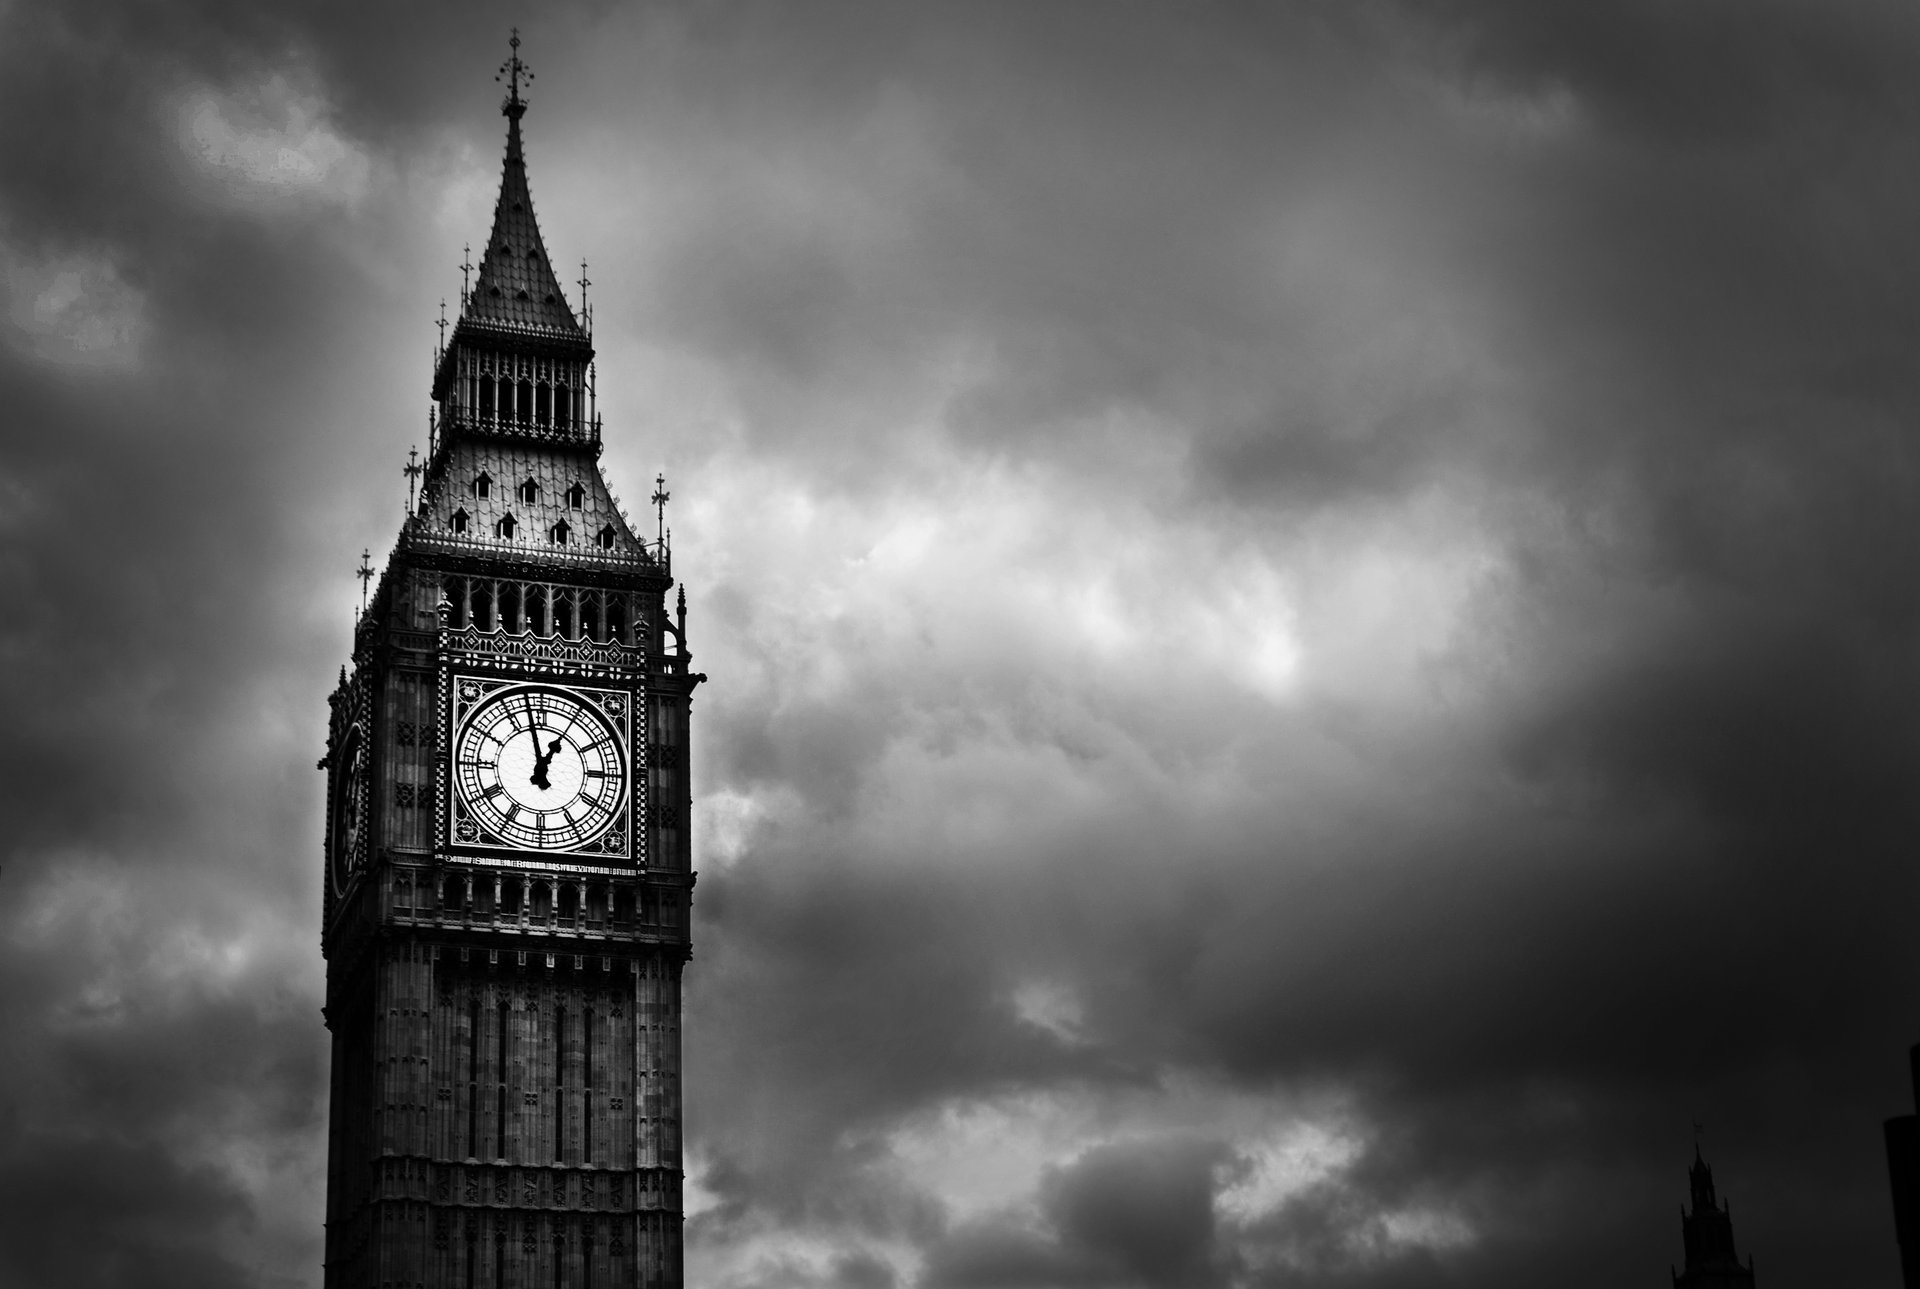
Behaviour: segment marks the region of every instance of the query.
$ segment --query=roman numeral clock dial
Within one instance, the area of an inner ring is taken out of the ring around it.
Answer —
[[[506,845],[545,851],[573,850],[589,844],[605,833],[619,814],[627,793],[622,741],[607,717],[579,695],[551,686],[515,686],[494,692],[472,708],[460,725],[454,741],[454,783],[462,805],[477,824]]]

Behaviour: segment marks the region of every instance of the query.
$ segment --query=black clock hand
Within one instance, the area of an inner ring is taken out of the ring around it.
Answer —
[[[547,768],[563,743],[563,739],[557,736],[552,740],[544,754],[539,751],[539,743],[537,735],[535,741],[536,764],[529,782],[545,791],[551,787],[547,774]]]

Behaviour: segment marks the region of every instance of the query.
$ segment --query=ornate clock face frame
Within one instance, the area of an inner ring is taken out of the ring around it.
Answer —
[[[595,858],[611,854],[626,859],[630,796],[631,698],[622,692],[543,682],[502,682],[456,677],[454,684],[450,769],[453,841],[458,844],[547,853],[591,852]]]
[[[361,728],[356,725],[347,734],[334,786],[332,818],[330,833],[332,880],[336,896],[344,892],[358,864],[367,813],[366,745]]]

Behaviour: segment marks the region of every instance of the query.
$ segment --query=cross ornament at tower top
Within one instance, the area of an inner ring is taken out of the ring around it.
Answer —
[[[365,614],[369,586],[374,570],[370,563],[370,550],[364,547],[360,566],[356,569],[355,574],[362,582],[362,598],[361,613]]]
[[[510,44],[512,51],[510,58],[502,64],[496,76],[496,81],[506,80],[510,86],[510,93],[502,111],[516,119],[525,112],[526,102],[520,97],[520,86],[523,79],[530,84],[534,75],[519,56],[518,50],[521,43],[516,26],[511,29]]]
[[[414,510],[414,504],[416,483],[424,468],[418,457],[417,445],[410,446],[408,463],[402,467],[402,473],[408,478],[408,498],[407,513],[410,517]]]
[[[664,546],[665,539],[664,518],[664,506],[671,497],[665,486],[664,472],[656,477],[656,489],[650,500],[656,505],[657,517],[657,540]]]

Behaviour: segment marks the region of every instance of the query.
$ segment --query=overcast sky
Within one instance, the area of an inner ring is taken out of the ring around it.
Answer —
[[[387,550],[403,512],[405,451],[424,442],[435,315],[489,221],[505,136],[493,74],[515,21],[534,71],[526,155],[555,261],[590,260],[609,481],[637,515],[664,469],[697,666],[695,958],[687,978],[689,1282],[709,1289],[1657,1285],[1675,1261],[1695,1124],[1768,1289],[1892,1286],[1898,1273],[1879,1121],[1911,1108],[1905,1048],[1920,1037],[1920,792],[1920,5],[1812,0],[996,4],[387,5],[0,1],[0,1284],[16,1289],[318,1287],[327,1102],[319,934],[325,696],[348,653],[360,549]]]

